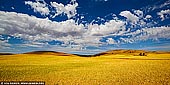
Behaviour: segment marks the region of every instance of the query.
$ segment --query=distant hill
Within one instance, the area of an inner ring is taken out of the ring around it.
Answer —
[[[64,56],[70,56],[74,54],[70,54],[61,52],[49,51],[35,51],[31,52],[23,53],[25,54],[40,54],[47,55],[51,55]]]
[[[112,50],[100,53],[93,55],[79,55],[77,56],[86,57],[93,57],[105,55],[109,55],[122,54],[127,54],[130,55],[128,54],[133,55],[140,55],[141,53],[144,54],[143,57],[147,52],[148,54],[148,51],[140,50],[125,50],[122,49],[118,50]],[[75,55],[77,55],[76,53]]]
[[[121,49],[117,50],[112,50],[104,52],[94,55],[95,56],[108,55],[122,54],[129,55],[143,56],[147,56],[147,54],[152,54],[150,53],[155,54],[163,54],[167,53],[170,54],[170,52],[158,51],[152,51],[138,50],[128,50]]]
[[[0,53],[0,55],[14,55],[11,53]]]
[[[116,55],[117,54],[128,55],[143,56],[147,56],[147,54],[166,54],[164,53],[169,54],[170,54],[170,52],[158,51],[152,51],[138,50],[128,50],[121,49],[117,50],[112,50],[108,51],[93,55],[87,55],[75,54],[71,54],[62,52],[48,51],[36,51],[24,53],[22,54],[38,54],[49,55],[64,56],[72,56],[75,55],[73,56],[88,57],[93,57],[105,55]],[[14,55],[11,53],[0,53],[0,55]]]

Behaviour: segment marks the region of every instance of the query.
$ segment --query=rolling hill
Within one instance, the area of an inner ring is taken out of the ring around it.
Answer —
[[[152,51],[138,50],[131,50],[120,49],[116,50],[110,50],[105,52],[97,53],[99,54],[90,55],[76,54],[71,54],[62,52],[50,51],[35,51],[23,53],[24,54],[30,54],[45,55],[49,55],[64,56],[73,56],[88,57],[94,57],[101,56],[106,55],[104,56],[109,55],[119,55],[117,54],[126,55],[141,56],[147,56],[149,54],[170,54],[170,52],[168,51]],[[0,55],[15,55],[12,53],[0,53]]]
[[[35,51],[31,52],[23,53],[24,54],[34,54],[41,55],[39,54],[44,55],[50,55],[63,56],[70,56],[74,54],[70,54],[61,52],[49,51]]]

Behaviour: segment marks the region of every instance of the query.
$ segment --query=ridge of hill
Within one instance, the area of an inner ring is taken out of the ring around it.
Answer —
[[[0,53],[0,55],[14,55],[11,53]]]
[[[104,52],[94,55],[95,56],[107,55],[111,55],[122,54],[130,55],[139,56],[147,56],[147,54],[167,54],[165,53],[170,54],[170,52],[166,51],[153,51],[139,50],[129,50],[119,49],[117,50],[111,50]]]
[[[24,54],[39,54],[48,55],[52,55],[65,56],[70,56],[74,54],[71,54],[62,52],[50,51],[35,51],[31,52],[23,53]]]
[[[88,57],[93,57],[105,55],[113,55],[120,54],[127,55],[142,56],[147,56],[147,54],[170,54],[170,52],[164,51],[153,51],[139,50],[129,50],[119,49],[117,50],[111,50],[104,52],[99,53],[97,54],[91,55],[87,55],[75,54],[71,54],[62,52],[50,51],[35,51],[23,53],[24,54],[37,54],[50,55],[65,56],[73,56]],[[13,55],[15,54],[9,53],[0,53],[0,55]]]

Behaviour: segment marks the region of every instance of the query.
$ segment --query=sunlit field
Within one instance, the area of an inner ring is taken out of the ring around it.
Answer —
[[[146,56],[137,56],[122,54],[104,55],[93,57],[81,57],[73,55],[67,56],[60,56],[48,54],[29,54],[7,55],[0,55],[0,81],[45,81],[46,85],[52,85],[56,84],[61,85],[113,85],[117,84],[130,85],[144,84],[149,85],[166,85],[170,84],[170,54],[157,54],[151,53]]]

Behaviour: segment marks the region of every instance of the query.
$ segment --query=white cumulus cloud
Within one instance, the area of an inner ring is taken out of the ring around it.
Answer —
[[[81,24],[77,25],[74,20],[71,19],[66,21],[61,22],[57,22],[46,19],[37,18],[33,16],[30,16],[26,14],[17,13],[13,12],[6,12],[0,11],[0,27],[3,32],[2,34],[12,35],[15,36],[23,38],[30,40],[52,40],[60,37],[64,37],[69,35],[72,36],[79,36],[83,32],[83,28],[85,26]]]
[[[122,11],[119,15],[123,16],[124,17],[128,19],[126,20],[128,20],[135,24],[139,21],[139,17],[138,17],[130,12],[131,11]]]
[[[70,4],[65,5],[61,3],[51,2],[51,6],[54,7],[56,12],[54,16],[52,17],[55,17],[63,13],[67,15],[68,18],[70,18],[76,15],[77,13],[76,7],[77,9],[78,5],[79,4],[75,1],[77,0],[72,0],[70,3]]]
[[[106,35],[115,34],[119,34],[120,31],[124,32],[125,30],[125,22],[120,20],[111,20],[102,24],[89,24],[85,25],[76,23],[76,21],[72,19],[60,22],[52,21],[47,18],[46,19],[38,18],[34,16],[30,16],[26,14],[24,14],[13,12],[8,12],[0,11],[0,29],[2,34],[9,35],[22,38],[32,42],[43,41],[50,41],[55,40],[63,42],[63,46],[76,46],[80,47],[89,46],[97,46],[102,45],[103,42],[100,41],[102,37],[105,37]]]
[[[65,5],[61,3],[54,2],[50,2],[50,4],[48,4],[43,0],[36,0],[35,2],[31,1],[25,1],[25,4],[31,6],[32,9],[34,9],[34,12],[37,12],[41,14],[42,15],[48,15],[53,18],[54,18],[59,15],[61,14],[65,14],[68,18],[74,17],[77,13],[76,7],[77,9],[78,5],[79,4],[75,1],[77,0],[71,0],[70,3]],[[49,9],[49,8],[53,8],[54,9]],[[50,14],[53,13],[55,14]]]
[[[145,19],[148,20],[146,19],[151,19],[153,17],[150,15],[146,15]]]
[[[43,19],[44,18],[38,18],[34,16],[30,16],[26,14],[19,13],[13,12],[8,12],[0,11],[0,34],[8,35],[21,38],[28,41],[28,42],[23,44],[23,46],[42,47],[44,47],[44,45],[48,47],[48,43],[47,42],[55,40],[63,43],[59,46],[62,47],[66,47],[70,49],[78,50],[82,50],[84,48],[89,46],[98,47],[102,45],[109,44],[134,43],[132,42],[147,40],[149,39],[158,40],[162,38],[165,39],[170,39],[170,27],[160,26],[162,27],[141,27],[147,25],[148,21],[146,24],[145,20],[149,19],[153,19],[151,15],[147,15],[145,16],[142,11],[138,10],[137,10],[132,13],[129,11],[123,11],[119,14],[127,19],[128,20],[121,20],[115,15],[113,15],[117,17],[100,24],[97,24],[92,22],[88,24],[77,23],[74,19],[70,19],[63,21],[59,22],[55,21],[52,21],[47,18]],[[75,10],[76,10],[77,5],[76,5],[72,7],[72,5],[77,3],[75,1],[71,1],[75,3],[65,5],[61,4],[60,3],[61,7],[56,7],[56,11],[60,8],[62,9],[61,10],[55,13],[66,13],[69,18],[70,17],[75,16],[76,12]],[[125,26],[128,21],[132,22],[133,27],[129,27]],[[141,25],[140,29],[134,31],[134,27],[137,25]],[[54,6],[58,5],[60,4],[54,2],[50,4],[55,4]],[[73,11],[73,15],[71,14],[69,15],[70,12],[67,10]],[[105,39],[104,43],[100,40],[104,38],[106,38]],[[4,44],[8,42],[5,42],[5,43],[1,41],[0,43]],[[168,13],[164,11],[160,13]],[[40,41],[47,41],[46,43],[42,42]],[[133,29],[133,33],[131,30]],[[56,47],[58,46],[57,44]]]
[[[143,11],[139,10],[134,10],[134,12],[138,17],[143,18],[144,15]]]
[[[49,8],[48,8],[46,3],[44,2],[46,1],[42,1],[42,3],[39,2],[39,0],[36,0],[36,2],[29,1],[25,1],[26,6],[27,5],[30,5],[33,10],[34,8],[34,12],[38,12],[42,15],[49,15],[50,11]]]

